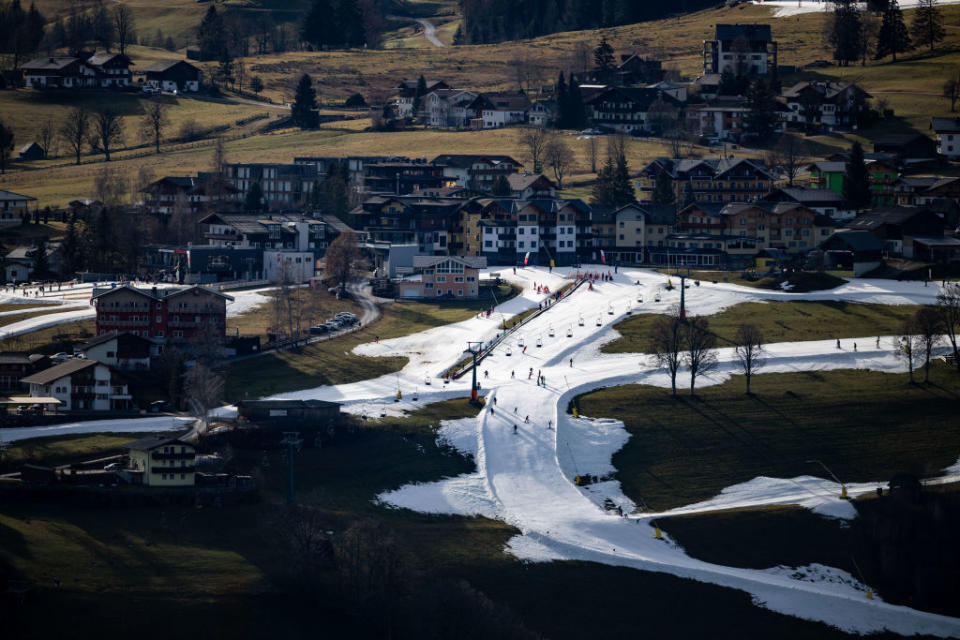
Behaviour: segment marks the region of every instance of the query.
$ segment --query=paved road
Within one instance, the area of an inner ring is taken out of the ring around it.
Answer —
[[[391,19],[413,21],[418,23],[423,29],[423,33],[426,39],[432,44],[437,47],[443,47],[447,46],[436,36],[436,29],[432,23],[425,19],[413,18],[404,16],[388,15],[387,18]]]

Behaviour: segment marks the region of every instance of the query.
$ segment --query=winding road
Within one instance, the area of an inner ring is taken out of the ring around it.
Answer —
[[[416,22],[422,27],[424,37],[432,44],[436,47],[443,47],[447,46],[436,36],[436,29],[434,25],[426,19],[414,18],[406,16],[388,15],[388,19],[400,20]]]

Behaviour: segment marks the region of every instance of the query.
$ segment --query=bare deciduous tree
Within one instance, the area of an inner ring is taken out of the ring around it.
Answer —
[[[701,317],[692,317],[687,320],[683,332],[685,339],[685,352],[683,360],[691,375],[690,390],[690,396],[694,395],[696,378],[715,369],[717,364],[716,348],[717,336],[710,331],[708,319]]]
[[[557,181],[558,189],[563,189],[563,178],[570,171],[573,166],[574,160],[574,155],[564,138],[558,135],[551,135],[545,150],[546,163],[550,166]]]
[[[92,119],[92,128],[89,142],[92,149],[103,153],[106,161],[110,162],[110,150],[123,142],[122,117],[119,112],[109,105],[105,105],[98,108],[94,113]]]
[[[895,355],[907,364],[910,385],[914,383],[914,362],[916,354],[922,347],[919,339],[916,333],[916,328],[912,318],[904,321],[901,325],[897,335],[893,340],[893,346]]]
[[[43,149],[44,157],[48,158],[56,155],[54,149],[57,138],[56,128],[53,119],[48,119],[42,123],[38,133],[38,140]]]
[[[541,127],[526,127],[520,137],[520,141],[523,146],[525,153],[531,164],[533,173],[538,173],[542,172],[547,145],[552,134],[549,130]]]
[[[345,290],[347,285],[354,277],[360,273],[363,267],[363,255],[359,247],[356,235],[352,231],[348,230],[343,232],[331,243],[326,252],[325,257],[324,277],[333,281],[341,291]]]
[[[928,383],[933,349],[941,343],[943,326],[941,316],[935,308],[926,306],[919,309],[914,318],[914,323],[917,333],[917,338],[923,359],[924,373],[924,383]]]
[[[741,324],[735,337],[735,352],[741,369],[745,375],[746,391],[747,396],[751,393],[751,380],[753,373],[763,365],[764,339],[762,332],[759,328],[751,324]]]
[[[195,418],[201,423],[200,432],[206,431],[208,424],[208,415],[211,410],[220,405],[223,397],[224,382],[222,377],[217,374],[202,362],[197,362],[184,374],[184,391],[191,416]]]
[[[118,3],[115,7],[113,13],[113,25],[121,55],[125,53],[125,49],[127,45],[135,43],[136,37],[136,31],[135,20],[132,11],[126,4]]]
[[[154,143],[157,155],[160,153],[160,146],[164,132],[169,122],[167,115],[168,106],[157,99],[147,101],[141,121],[141,134],[144,139],[150,140]]]
[[[808,147],[804,141],[786,132],[767,153],[765,159],[768,166],[775,171],[782,171],[787,178],[788,186],[793,186],[794,181],[808,161]]]
[[[94,182],[94,192],[96,199],[103,203],[107,207],[116,207],[122,204],[129,191],[128,186],[128,180],[123,172],[108,165],[102,165],[102,167],[95,177]]]
[[[81,156],[88,137],[90,118],[90,114],[84,106],[76,106],[69,110],[62,123],[60,129],[60,136],[71,151],[75,154],[76,160],[76,164],[79,165]]]
[[[243,92],[243,88],[246,77],[246,68],[242,59],[238,59],[234,65],[234,76],[237,83],[238,92],[242,94]]]
[[[940,316],[944,333],[953,349],[954,363],[960,374],[960,349],[958,349],[958,334],[960,334],[960,283],[951,282],[945,284],[938,295],[936,308]]]
[[[653,363],[658,367],[666,370],[671,380],[671,394],[676,397],[676,377],[682,362],[683,336],[683,323],[679,317],[679,309],[674,307],[669,315],[657,317],[651,329],[648,339],[648,349],[652,356]]]

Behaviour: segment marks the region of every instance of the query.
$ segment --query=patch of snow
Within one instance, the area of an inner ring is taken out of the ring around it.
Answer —
[[[156,417],[132,419],[98,420],[33,427],[17,427],[0,429],[0,440],[11,442],[32,438],[97,433],[155,432],[185,429],[193,422],[192,418],[164,416]]]
[[[451,447],[463,455],[472,458],[476,457],[478,448],[476,418],[462,418],[454,420],[443,420],[438,431],[437,443],[442,446],[447,446]]]

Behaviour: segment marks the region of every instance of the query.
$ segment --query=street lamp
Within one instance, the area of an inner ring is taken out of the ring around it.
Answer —
[[[805,461],[809,464],[814,463],[818,464],[825,469],[830,476],[841,486],[841,499],[847,499],[848,497],[847,489],[843,482],[840,481],[837,477],[822,461],[814,459]]]

